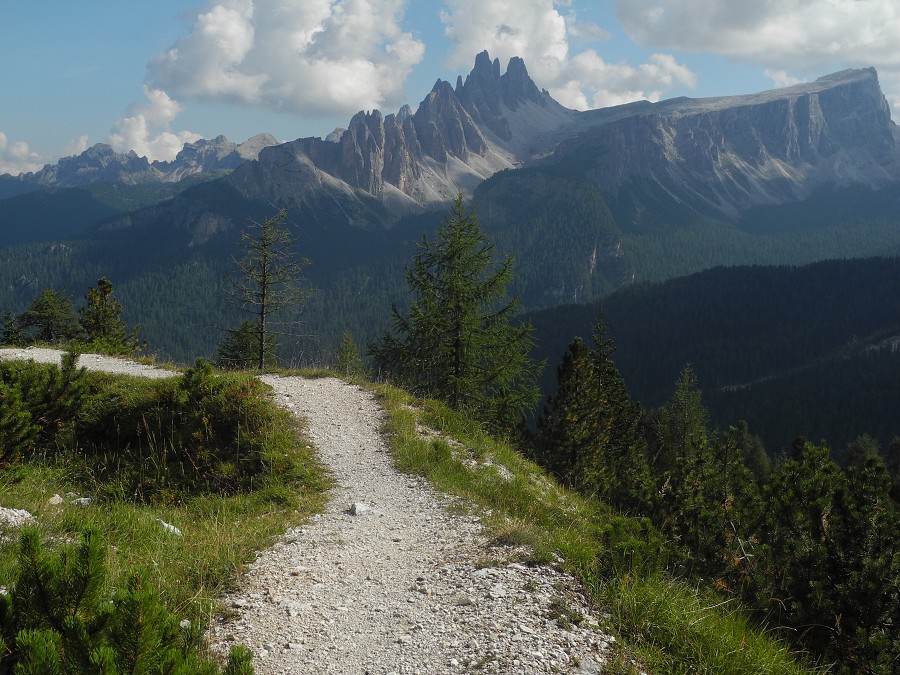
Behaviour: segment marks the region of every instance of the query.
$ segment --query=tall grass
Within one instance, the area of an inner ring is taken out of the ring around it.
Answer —
[[[535,561],[559,560],[583,581],[585,588],[609,617],[607,627],[627,646],[608,665],[608,672],[633,672],[641,668],[656,673],[773,673],[794,674],[818,672],[759,626],[754,626],[737,603],[665,575],[665,544],[646,521],[620,516],[605,505],[561,488],[507,442],[489,436],[476,423],[435,401],[418,401],[390,385],[379,385],[375,390],[390,415],[386,430],[400,469],[427,477],[438,489],[461,497],[478,510],[496,541],[527,546],[525,557]]]
[[[328,479],[298,421],[272,403],[266,387],[248,375],[221,375],[205,369],[198,377],[148,381],[128,377],[90,374],[92,396],[69,435],[55,447],[39,449],[30,459],[0,472],[0,505],[30,510],[47,549],[75,540],[87,527],[100,531],[109,544],[107,592],[111,595],[137,572],[156,592],[170,610],[188,618],[208,620],[217,598],[258,550],[271,545],[277,536],[323,508]],[[16,536],[0,539],[0,586],[10,586],[16,577]],[[87,506],[73,505],[71,496],[56,506],[48,499],[69,493],[93,498]],[[162,522],[177,527],[183,535],[174,535]],[[175,472],[173,462],[184,462]]]

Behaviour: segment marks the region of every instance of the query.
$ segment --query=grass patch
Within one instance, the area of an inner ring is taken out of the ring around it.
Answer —
[[[614,654],[609,672],[630,673],[645,670],[655,673],[809,673],[820,672],[803,664],[799,655],[752,624],[738,605],[664,575],[664,543],[646,520],[624,517],[603,504],[559,487],[538,467],[518,453],[513,445],[486,434],[479,424],[435,401],[419,401],[390,385],[378,385],[375,391],[390,415],[385,429],[399,469],[427,477],[439,490],[459,496],[477,510],[497,543],[529,547],[533,561],[558,561],[582,580],[596,602],[610,615],[608,628],[627,646]],[[561,602],[558,617],[563,621],[574,622]]]
[[[256,551],[270,546],[278,535],[323,509],[329,482],[325,469],[314,460],[313,449],[297,420],[273,404],[265,386],[247,375],[221,375],[208,370],[194,377],[194,388],[185,389],[186,379],[149,380],[89,373],[91,398],[74,423],[74,429],[53,447],[45,447],[0,472],[2,506],[31,511],[43,546],[50,551],[77,541],[86,529],[97,530],[108,544],[106,595],[125,588],[130,577],[137,573],[175,615],[207,624],[218,598]],[[0,586],[10,586],[16,578],[17,536],[7,530],[0,539]],[[92,497],[89,505],[74,505],[66,494]],[[178,527],[182,537],[169,532],[159,521]],[[49,502],[54,494],[66,497],[61,505]],[[233,472],[222,460],[235,463]]]

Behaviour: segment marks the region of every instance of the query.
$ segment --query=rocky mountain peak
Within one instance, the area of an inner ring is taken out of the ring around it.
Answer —
[[[224,135],[185,144],[173,161],[149,161],[146,157],[140,156],[133,150],[126,153],[117,152],[107,143],[97,143],[77,155],[62,158],[55,164],[47,164],[40,171],[9,178],[22,184],[24,190],[29,185],[41,187],[73,187],[102,182],[130,184],[142,184],[158,182],[176,182],[187,176],[199,173],[232,170],[249,159],[256,159],[263,148],[278,144],[278,140],[269,134],[259,134],[239,145],[228,140]]]
[[[267,182],[280,186],[277,191],[267,188],[265,198],[286,203],[306,200],[318,189],[336,190],[362,203],[374,198],[393,215],[441,206],[461,191],[470,195],[482,181],[502,169],[546,163],[570,164],[587,173],[606,197],[612,199],[638,185],[663,190],[678,189],[679,198],[731,217],[752,206],[801,199],[823,184],[872,183],[900,180],[900,163],[890,115],[873,69],[837,73],[811,83],[752,95],[699,99],[680,98],[657,103],[641,102],[581,113],[565,108],[533,82],[522,59],[514,56],[503,73],[499,61],[484,51],[476,56],[472,70],[453,85],[439,78],[415,111],[406,105],[394,114],[363,110],[353,117],[346,130],[336,130],[324,141],[317,138],[299,139],[287,153],[263,153],[260,164],[279,158],[275,167],[244,165],[234,179],[244,189]],[[275,174],[286,171],[285,158],[296,164],[293,181],[280,180]]]
[[[476,56],[474,67],[463,84],[459,79],[455,92],[462,103],[475,120],[486,125],[502,140],[510,141],[513,135],[505,112],[515,112],[521,103],[531,101],[543,106],[547,106],[549,95],[543,95],[529,76],[523,60],[518,57],[511,58],[505,73],[501,75],[499,59],[491,60],[486,50]]]

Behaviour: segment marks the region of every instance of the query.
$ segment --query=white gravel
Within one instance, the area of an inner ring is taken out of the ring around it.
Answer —
[[[86,353],[79,356],[78,366],[93,370],[111,373],[133,375],[152,379],[170,377],[179,375],[179,373],[122,359],[95,354]],[[0,348],[0,361],[7,360],[29,360],[39,363],[51,363],[60,364],[63,352],[55,349],[31,347],[25,348]]]
[[[337,482],[325,511],[305,525],[288,531],[274,546],[262,552],[237,582],[237,589],[224,599],[230,614],[214,623],[209,635],[212,648],[223,653],[236,642],[252,648],[257,675],[293,673],[388,674],[487,672],[492,673],[600,673],[611,639],[597,628],[598,623],[573,578],[553,566],[528,566],[511,561],[510,550],[489,547],[476,518],[447,511],[448,499],[435,493],[424,480],[397,472],[380,432],[384,414],[369,392],[338,380],[266,376],[262,379],[275,389],[277,402],[308,421],[309,435]],[[82,356],[83,366],[156,377],[172,375],[137,364]],[[49,358],[45,350],[0,350],[0,358]],[[581,621],[572,626],[559,613]]]

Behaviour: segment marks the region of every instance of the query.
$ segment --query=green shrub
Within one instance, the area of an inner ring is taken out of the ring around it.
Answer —
[[[71,424],[86,404],[89,388],[84,369],[77,367],[78,353],[70,352],[64,355],[61,366],[37,364],[31,361],[0,364],[0,466],[7,465],[22,454],[37,446],[49,448],[70,428]]]
[[[202,493],[231,494],[258,486],[268,471],[290,472],[296,470],[291,453],[278,451],[294,439],[277,437],[275,426],[276,416],[287,414],[268,404],[266,386],[248,374],[215,374],[208,363],[201,361],[178,378],[149,381],[135,380],[112,382],[95,398],[78,425],[75,438],[82,453],[90,459],[95,477],[109,494],[120,493],[144,501],[162,503],[181,500],[185,495]]]
[[[196,622],[181,622],[158,601],[152,590],[142,584],[140,577],[133,576],[126,587],[111,598],[104,594],[106,578],[106,545],[95,531],[86,531],[79,544],[65,546],[56,554],[45,553],[35,530],[26,528],[20,539],[18,576],[8,595],[0,595],[0,673],[83,674],[151,673],[214,674],[221,672],[214,663],[200,654],[202,634]],[[225,673],[252,673],[251,656],[247,649],[232,650]]]

